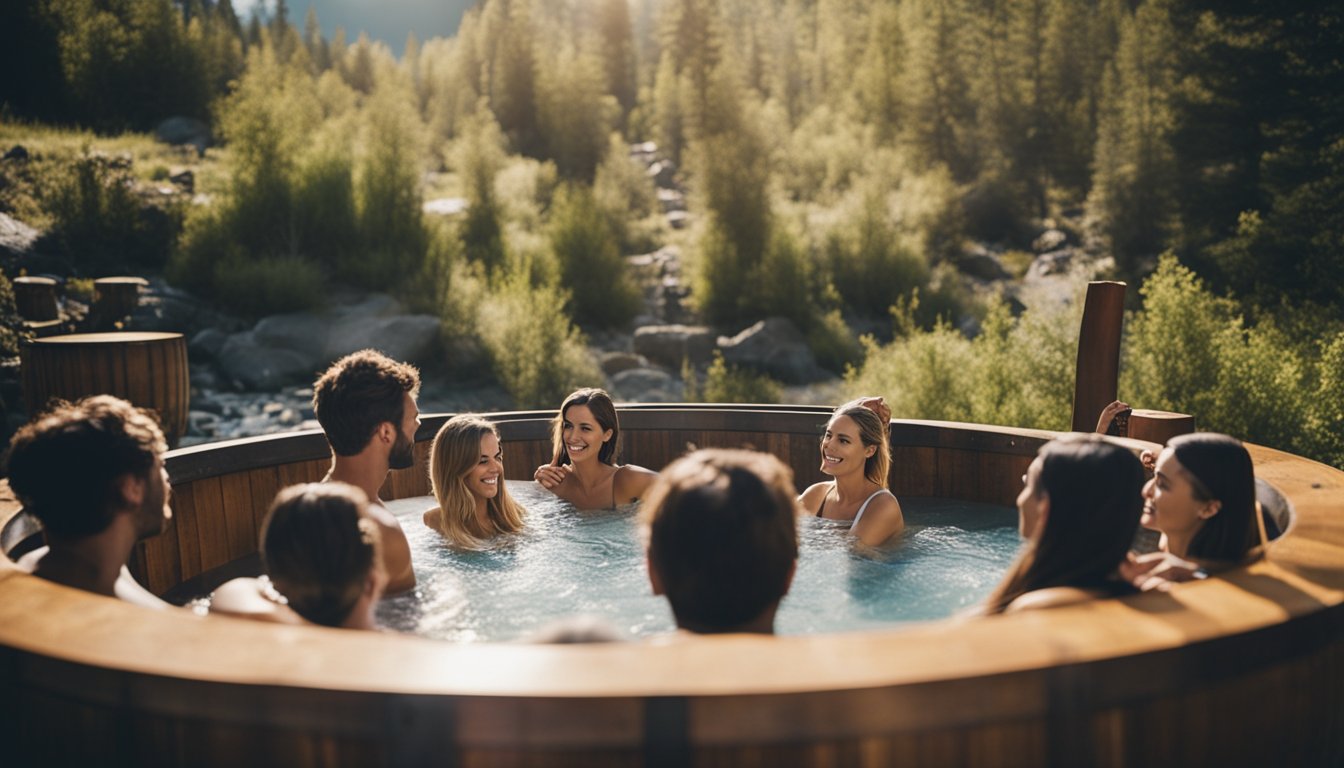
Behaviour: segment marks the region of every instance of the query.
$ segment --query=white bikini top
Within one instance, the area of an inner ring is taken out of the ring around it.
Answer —
[[[863,503],[856,514],[851,524],[852,527],[858,524],[867,507],[873,499],[883,493],[894,496],[888,489],[880,488],[868,497]],[[824,495],[822,502],[816,515],[819,518],[823,516],[826,500]],[[828,489],[826,496],[830,495]]]

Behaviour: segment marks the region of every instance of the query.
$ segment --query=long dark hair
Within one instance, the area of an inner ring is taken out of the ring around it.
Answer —
[[[583,405],[589,408],[601,429],[612,431],[612,436],[599,449],[598,458],[601,463],[610,465],[614,464],[620,430],[615,406],[610,396],[605,390],[598,388],[584,388],[571,393],[564,401],[552,424],[553,454],[552,464],[558,466],[570,463],[563,439],[563,425],[567,412],[572,406]]]
[[[1116,570],[1129,549],[1137,529],[1143,506],[1142,491],[1145,477],[1141,462],[1129,451],[1094,434],[1063,437],[1045,444],[1037,454],[1042,462],[1036,490],[1050,499],[1046,518],[985,605],[986,614],[1002,613],[1015,598],[1032,591],[1052,587],[1068,587],[1116,592],[1127,591],[1127,586],[1115,578]]]
[[[1189,479],[1194,497],[1201,502],[1220,501],[1219,511],[1204,522],[1191,541],[1186,554],[1198,560],[1233,562],[1244,560],[1248,552],[1259,544],[1259,533],[1256,518],[1254,470],[1249,453],[1239,440],[1224,434],[1203,432],[1181,435],[1169,441],[1168,445]]]

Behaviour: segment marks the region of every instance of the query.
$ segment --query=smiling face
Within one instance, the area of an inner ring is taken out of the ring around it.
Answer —
[[[832,419],[825,431],[820,443],[821,460],[821,471],[826,474],[836,476],[856,471],[862,473],[865,467],[865,461],[876,452],[877,446],[866,446],[861,442],[859,426],[851,417],[841,415]]]
[[[1173,538],[1188,542],[1203,525],[1205,521],[1218,512],[1218,501],[1201,501],[1196,497],[1190,475],[1177,459],[1172,448],[1165,448],[1159,456],[1153,478],[1143,488],[1144,505],[1141,525],[1158,530]]]
[[[561,437],[569,459],[576,464],[591,458],[597,458],[603,444],[612,438],[613,430],[603,429],[590,409],[585,405],[572,405],[563,414]]]
[[[487,432],[480,438],[480,456],[462,480],[472,495],[480,499],[491,499],[498,495],[503,469],[502,454],[498,437],[493,432]]]

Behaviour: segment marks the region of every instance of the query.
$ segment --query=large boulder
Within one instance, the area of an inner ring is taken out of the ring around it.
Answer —
[[[293,349],[279,348],[258,339],[255,330],[230,334],[217,355],[217,363],[224,377],[239,389],[258,391],[274,391],[289,383],[313,380],[320,366],[315,355]]]
[[[648,366],[649,361],[641,356],[630,352],[618,351],[611,351],[601,355],[599,361],[600,366],[605,374],[609,376],[614,376],[624,371]]]
[[[762,320],[732,337],[720,337],[717,344],[727,363],[760,371],[787,383],[810,383],[826,378],[825,372],[819,367],[811,350],[802,334],[792,322],[784,318],[775,317]]]
[[[40,234],[38,230],[0,211],[0,258],[6,266],[28,255],[39,238]]]
[[[981,245],[976,244],[962,249],[956,260],[956,267],[965,275],[984,281],[999,281],[1008,280],[1011,276],[1003,266],[998,256]]]
[[[397,316],[359,319],[346,317],[333,325],[327,343],[325,356],[332,361],[360,349],[375,348],[395,360],[412,362],[422,366],[433,362],[440,335],[440,319],[430,315],[399,315]]]
[[[208,126],[203,122],[197,119],[183,116],[175,116],[162,121],[155,129],[155,135],[158,140],[165,143],[175,145],[190,145],[196,148],[198,153],[203,155],[210,142],[210,131]]]
[[[1044,230],[1033,242],[1032,245],[1033,251],[1039,254],[1045,253],[1059,249],[1063,247],[1069,243],[1069,237],[1067,233],[1059,229],[1051,229]]]
[[[683,399],[683,388],[680,382],[665,371],[651,368],[632,368],[618,373],[611,377],[612,396],[618,401],[631,402],[677,402]]]
[[[685,359],[697,367],[709,364],[715,345],[716,336],[710,328],[702,326],[678,325],[643,326],[635,331],[633,342],[634,352],[654,363],[678,371]]]

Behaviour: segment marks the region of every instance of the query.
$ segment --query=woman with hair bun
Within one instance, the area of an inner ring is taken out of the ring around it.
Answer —
[[[851,533],[865,545],[878,546],[890,541],[905,528],[900,503],[888,488],[888,475],[891,458],[888,438],[889,410],[880,397],[854,400],[838,407],[827,424],[820,443],[821,471],[834,479],[812,485],[798,499],[806,513],[820,518],[851,521]]]

